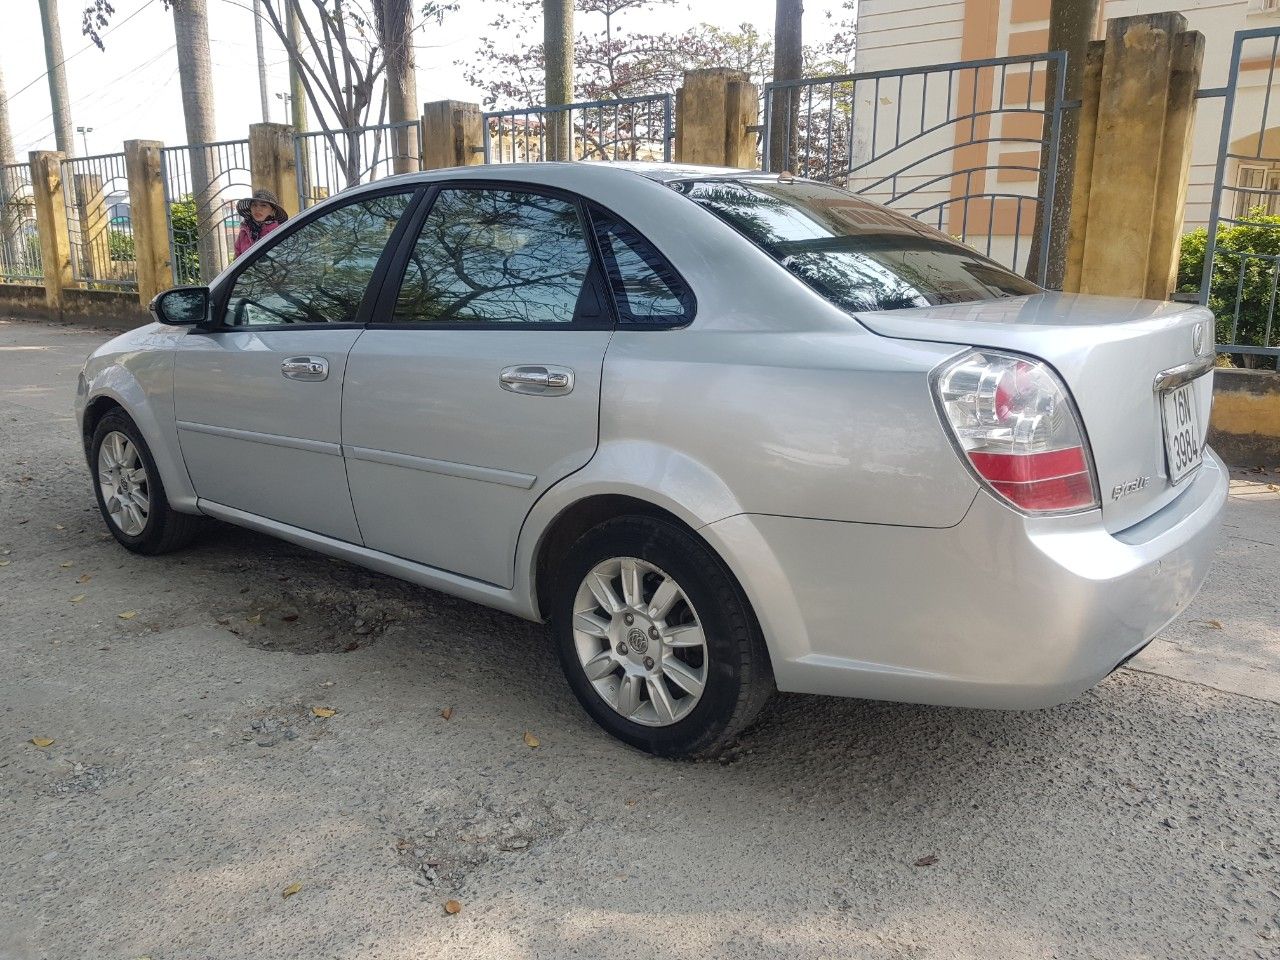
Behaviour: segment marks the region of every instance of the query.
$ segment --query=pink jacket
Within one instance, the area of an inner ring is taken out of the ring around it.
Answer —
[[[243,223],[234,245],[235,256],[238,257],[254,244],[254,240],[248,224]],[[261,225],[260,239],[266,236],[280,225],[276,220],[268,220]]]

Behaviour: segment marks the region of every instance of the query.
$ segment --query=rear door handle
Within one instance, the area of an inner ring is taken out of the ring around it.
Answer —
[[[501,371],[499,379],[502,388],[514,393],[529,395],[552,396],[566,395],[572,391],[574,382],[573,371],[565,367],[542,365],[518,365],[505,368]]]
[[[300,356],[285,359],[281,364],[281,371],[283,376],[290,379],[302,381],[322,381],[326,379],[329,371],[329,367],[327,359],[323,357]]]

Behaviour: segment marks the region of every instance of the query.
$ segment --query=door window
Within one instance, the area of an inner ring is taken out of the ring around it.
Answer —
[[[592,284],[586,283],[593,261],[578,206],[557,197],[506,189],[444,189],[438,194],[410,256],[395,307],[394,321],[445,324],[570,324],[581,312],[579,303],[593,298]]]
[[[613,215],[597,207],[592,207],[592,218],[617,308],[619,323],[682,325],[692,320],[694,307],[693,296],[669,262],[636,230]]]
[[[413,199],[413,193],[398,193],[361,200],[324,213],[262,250],[236,279],[227,303],[225,324],[233,326],[355,323],[371,276],[394,229]]]

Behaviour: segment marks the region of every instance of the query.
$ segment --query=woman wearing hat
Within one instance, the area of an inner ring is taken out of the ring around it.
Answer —
[[[286,221],[289,217],[280,204],[275,194],[265,189],[255,190],[250,198],[241,199],[237,203],[237,213],[242,219],[242,225],[234,245],[235,255],[239,256],[256,242]]]

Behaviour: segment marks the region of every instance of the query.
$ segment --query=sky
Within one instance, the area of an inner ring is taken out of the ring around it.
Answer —
[[[80,14],[85,0],[59,0],[64,52],[74,126],[93,127],[86,135],[76,134],[78,154],[95,154],[119,151],[125,139],[154,139],[173,146],[185,143],[172,24],[160,0],[114,0],[113,31],[105,37],[105,54],[80,34]],[[54,148],[49,94],[37,0],[0,0],[4,13],[0,27],[0,54],[17,158],[22,161],[30,150]],[[257,70],[251,0],[208,0],[218,139],[245,138],[249,124],[263,120]],[[443,26],[431,25],[418,39],[418,92],[421,102],[446,99],[480,102],[485,91],[468,85],[457,62],[471,58],[503,0],[461,0],[461,9],[446,16]],[[623,24],[632,32],[682,31],[704,22],[727,28],[749,22],[767,36],[773,32],[774,0],[682,0],[674,5],[629,13]],[[271,121],[287,122],[286,103],[274,96],[288,91],[286,57],[268,26],[264,26]],[[805,11],[806,42],[819,40],[829,12],[842,16],[841,0],[806,0]],[[504,42],[519,43],[521,38],[511,37]]]

